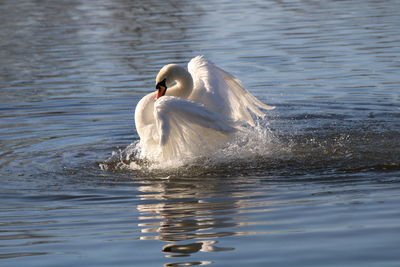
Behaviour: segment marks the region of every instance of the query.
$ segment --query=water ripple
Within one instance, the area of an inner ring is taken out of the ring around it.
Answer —
[[[89,266],[137,266],[230,265],[318,266],[349,265],[397,266],[400,260],[398,255],[399,195],[400,153],[397,139],[400,133],[399,26],[399,1],[245,1],[130,1],[80,0],[58,1],[5,0],[0,3],[0,176],[0,258],[6,266],[69,266],[74,264]],[[244,85],[262,101],[276,105],[277,109],[269,113],[265,126],[274,138],[259,139],[256,146],[220,155],[218,162],[205,160],[173,170],[125,169],[131,162],[125,149],[138,139],[133,122],[134,107],[142,96],[154,89],[154,77],[161,66],[172,62],[182,64],[201,53],[242,80]],[[100,169],[99,163],[108,167],[106,172]]]

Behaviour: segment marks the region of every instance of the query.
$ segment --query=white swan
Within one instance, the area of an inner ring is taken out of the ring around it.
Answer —
[[[247,124],[254,125],[252,114],[262,117],[265,115],[259,108],[269,110],[275,108],[264,104],[248,92],[237,79],[208,61],[202,56],[197,56],[188,63],[188,70],[176,64],[168,64],[161,69],[156,78],[156,91],[146,95],[138,103],[135,110],[135,125],[140,138],[139,144],[142,156],[148,159],[159,162],[203,156],[224,145],[229,141],[233,133],[240,129],[239,125]],[[168,87],[175,83],[171,88]]]

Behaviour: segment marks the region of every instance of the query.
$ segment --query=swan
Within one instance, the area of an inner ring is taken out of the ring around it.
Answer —
[[[276,108],[263,103],[245,89],[239,80],[207,60],[202,56],[198,56],[190,60],[187,69],[177,64],[169,64],[162,67],[156,77],[156,90],[144,96],[138,103],[135,110],[135,127],[140,138],[139,143],[141,156],[152,161],[161,162],[204,156],[225,145],[243,125],[255,126],[253,116],[264,117],[265,115],[260,109],[270,110]]]

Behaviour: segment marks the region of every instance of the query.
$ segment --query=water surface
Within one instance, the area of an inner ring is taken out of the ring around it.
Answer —
[[[5,266],[175,266],[199,265],[228,266],[398,266],[400,239],[400,148],[399,144],[400,126],[400,3],[396,1],[203,1],[129,1],[115,0],[15,1],[7,0],[0,3],[0,200],[0,265]],[[141,97],[153,89],[155,75],[165,63],[184,64],[200,53],[239,78],[250,91],[265,103],[277,106],[261,124],[268,135],[257,143],[249,154],[231,152],[224,161],[203,163],[173,170],[126,170],[123,150],[138,139],[133,122],[134,107]]]

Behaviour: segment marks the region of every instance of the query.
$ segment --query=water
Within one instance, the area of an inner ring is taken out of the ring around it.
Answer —
[[[0,178],[0,265],[5,266],[184,266],[192,265],[239,266],[398,266],[400,239],[400,150],[399,145],[400,123],[400,3],[396,1],[168,1],[76,0],[54,1],[5,0],[0,3]],[[247,155],[244,150],[217,164],[211,162],[170,170],[130,170],[124,168],[123,150],[138,139],[133,122],[134,107],[141,97],[154,88],[154,78],[159,68],[170,62],[184,64],[200,53],[240,79],[250,91],[265,103],[277,106],[276,110],[268,112],[268,121],[261,124],[268,134],[264,142],[257,139],[260,152]],[[110,169],[102,170],[99,164],[106,164]]]

